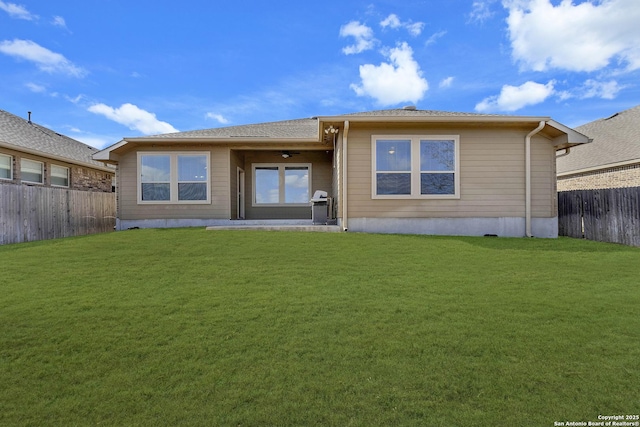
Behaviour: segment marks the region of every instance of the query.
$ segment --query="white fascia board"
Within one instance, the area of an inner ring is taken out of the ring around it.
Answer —
[[[101,161],[109,161],[113,159],[110,154],[114,150],[123,146],[127,144],[127,141],[124,139],[119,142],[112,145],[96,153],[92,156],[94,160]]]
[[[548,125],[566,134],[567,136],[566,140],[561,143],[555,145],[567,145],[574,146],[576,145],[589,143],[593,140],[583,134],[572,129],[554,120],[547,120],[547,125]]]

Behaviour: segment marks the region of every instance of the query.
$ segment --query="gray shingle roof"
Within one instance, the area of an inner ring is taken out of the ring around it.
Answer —
[[[212,138],[263,138],[286,139],[290,138],[299,139],[313,139],[318,137],[318,131],[319,117],[253,124],[171,133],[149,136],[140,138],[167,139]],[[423,110],[402,108],[343,114],[334,117],[413,117],[417,118],[432,117],[512,117],[503,115],[451,112],[432,110]],[[137,138],[125,138],[130,141]]]
[[[395,109],[379,110],[346,114],[343,116],[372,117],[417,117],[415,118],[424,117],[505,117],[504,115],[492,114],[486,114],[462,112],[451,112],[435,110],[422,110],[405,107],[400,109]]]
[[[286,139],[290,138],[303,139],[312,139],[318,137],[318,120],[314,118],[302,119],[263,123],[207,129],[164,134],[151,136],[149,138],[167,139],[180,138],[278,138]]]
[[[67,159],[69,163],[80,163],[86,165],[93,165],[104,170],[104,164],[93,160],[91,156],[99,150],[76,140],[60,134],[52,130],[22,118],[0,109],[0,143],[10,146],[18,151],[23,150],[40,153],[44,157],[55,157]]]
[[[570,155],[557,159],[557,173],[565,173],[585,169],[601,167],[622,162],[636,161],[640,162],[640,106],[635,107],[618,113],[610,117],[596,120],[575,128],[579,132],[593,139],[592,143],[572,148]]]

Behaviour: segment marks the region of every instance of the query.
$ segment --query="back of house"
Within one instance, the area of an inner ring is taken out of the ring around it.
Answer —
[[[327,218],[345,230],[365,232],[465,235],[484,235],[557,237],[556,152],[588,142],[588,138],[546,117],[529,117],[446,112],[405,108],[184,132],[145,137],[126,138],[94,155],[94,159],[118,165],[118,199],[117,228],[227,225],[247,221],[312,222],[312,199],[317,189],[327,193]]]

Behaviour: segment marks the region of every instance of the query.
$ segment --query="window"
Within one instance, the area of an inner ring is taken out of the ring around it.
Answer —
[[[21,180],[25,182],[43,184],[44,182],[44,164],[41,162],[31,160],[22,158],[20,163],[21,165],[20,171],[21,175]]]
[[[51,186],[69,187],[69,168],[56,165],[51,165]]]
[[[13,179],[13,160],[12,156],[0,154],[0,179],[11,180]]]
[[[308,205],[310,200],[311,168],[311,164],[253,164],[254,187],[254,205]]]
[[[139,180],[138,203],[210,203],[209,170],[209,153],[138,153],[138,160]]]
[[[448,136],[404,136],[400,137],[372,136],[373,165],[372,198],[459,198],[459,136]]]

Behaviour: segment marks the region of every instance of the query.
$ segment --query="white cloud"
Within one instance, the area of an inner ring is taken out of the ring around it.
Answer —
[[[357,21],[352,21],[340,28],[340,37],[355,37],[355,44],[346,47],[342,49],[343,53],[347,55],[360,53],[364,51],[372,49],[375,45],[375,41],[373,31],[371,28]]]
[[[384,55],[388,57],[389,63],[382,63],[378,66],[371,64],[360,65],[361,85],[352,84],[351,87],[358,96],[369,96],[375,99],[380,105],[392,105],[407,101],[415,103],[422,99],[428,88],[428,81],[422,77],[422,72],[419,65],[414,59],[411,47],[406,43],[402,43],[395,48],[388,50]]]
[[[413,36],[417,36],[421,34],[425,24],[421,22],[414,23],[410,21],[402,22],[396,14],[391,14],[386,18],[380,22],[380,26],[384,29],[389,28],[393,29],[404,28]]]
[[[68,31],[68,26],[67,28],[66,22],[64,18],[60,16],[54,16],[51,22],[52,25],[65,29]]]
[[[28,83],[26,83],[25,86],[30,90],[35,93],[42,93],[46,92],[46,87],[30,82]]]
[[[581,99],[591,98],[614,99],[618,92],[623,88],[616,82],[618,81],[613,80],[606,82],[600,82],[590,79],[585,82],[584,88],[585,90],[580,96]]]
[[[69,97],[71,96],[65,95],[64,94],[64,98],[68,101],[74,104],[78,104],[86,98],[86,96],[82,94],[80,94],[73,98]]]
[[[206,118],[209,118],[215,120],[221,124],[228,124],[229,122],[230,121],[223,116],[223,115],[210,112],[209,111],[206,115]]]
[[[492,112],[499,111],[510,112],[518,110],[526,106],[541,103],[554,93],[554,87],[555,81],[551,80],[546,85],[529,81],[519,86],[504,85],[500,94],[486,98],[475,106],[475,110],[479,112]]]
[[[8,13],[10,17],[18,19],[29,20],[34,20],[38,19],[38,16],[30,13],[24,6],[12,3],[6,3],[0,0],[0,10],[3,10]]]
[[[5,40],[0,43],[0,52],[17,58],[33,62],[40,70],[51,73],[61,73],[76,77],[82,77],[87,74],[86,70],[76,66],[62,55],[51,51],[30,40],[25,40],[15,39],[12,41]]]
[[[624,87],[618,84],[618,82],[614,80],[606,81],[599,81],[591,79],[587,79],[582,86],[575,88],[571,90],[563,91],[558,94],[560,100],[565,100],[573,98],[582,99],[598,98],[605,99],[614,99],[617,95]]]
[[[451,87],[452,83],[453,83],[454,77],[450,76],[444,79],[439,83],[439,87],[442,88],[447,88]]]
[[[524,69],[543,71],[550,69],[562,69],[572,71],[595,71],[606,67],[614,61],[626,65],[627,70],[640,69],[640,8],[637,0],[590,0],[574,5],[572,0],[562,0],[556,7],[548,0],[503,0],[503,5],[510,12],[507,20],[514,60],[519,62]]]
[[[491,5],[496,1],[494,0],[475,0],[472,5],[472,10],[469,16],[469,21],[474,22],[478,22],[482,23],[487,20],[493,17],[494,13],[491,9]]]
[[[173,126],[166,122],[158,120],[154,114],[141,109],[135,105],[128,103],[123,104],[118,108],[113,108],[104,104],[95,104],[88,108],[90,112],[101,115],[113,121],[126,126],[132,130],[137,130],[146,135],[168,133],[179,132]]]
[[[441,31],[432,35],[425,43],[426,46],[433,44],[440,38],[447,34],[447,32],[445,31]]]
[[[381,27],[385,28],[388,27],[395,29],[400,27],[401,23],[397,15],[393,14],[391,14],[386,18],[380,22]]]

